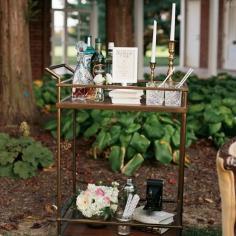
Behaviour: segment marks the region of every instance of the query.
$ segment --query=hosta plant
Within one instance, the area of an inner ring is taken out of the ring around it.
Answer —
[[[5,177],[3,176],[10,177],[16,177],[25,179],[36,175],[38,169],[48,167],[53,163],[53,157],[52,153],[49,149],[45,147],[39,142],[34,141],[32,138],[23,136],[19,138],[13,138],[8,135],[4,133],[0,133],[0,176]]]

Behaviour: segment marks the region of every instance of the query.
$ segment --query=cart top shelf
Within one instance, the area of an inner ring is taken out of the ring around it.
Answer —
[[[50,73],[57,81],[57,92],[58,100],[57,105],[56,103],[57,108],[64,109],[99,109],[108,110],[131,111],[158,112],[184,113],[188,112],[187,111],[187,98],[188,88],[185,83],[181,88],[170,88],[150,87],[146,87],[146,83],[149,81],[139,81],[139,87],[135,84],[127,86],[115,85],[90,85],[72,84],[72,76],[68,79],[63,78],[63,77],[55,72],[55,70],[63,68],[73,74],[74,70],[66,64],[61,64],[59,65],[51,66],[45,70]],[[98,102],[90,100],[83,100],[85,101],[78,100],[74,100],[70,97],[65,98],[61,98],[61,89],[64,88],[95,88],[93,89],[99,88],[111,91],[117,89],[127,89],[141,90],[145,91],[149,90],[156,91],[154,90],[169,91],[179,91],[182,95],[182,99],[181,106],[154,105],[145,105],[145,98],[141,99],[141,104],[113,104],[109,98],[102,102]]]
[[[69,98],[56,104],[57,108],[68,109],[94,109],[111,110],[128,111],[132,111],[159,112],[183,113],[187,112],[187,107],[185,106],[176,107],[174,106],[169,106],[149,105],[144,104],[146,103],[136,104],[112,104],[110,100],[108,99],[103,102],[97,102],[89,100],[82,101],[78,100],[74,101],[73,102],[71,98]]]

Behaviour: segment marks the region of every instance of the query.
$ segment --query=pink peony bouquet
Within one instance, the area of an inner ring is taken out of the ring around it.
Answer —
[[[95,217],[100,217],[106,220],[107,219],[111,217],[116,211],[118,206],[118,195],[119,191],[117,187],[118,187],[119,184],[113,181],[112,186],[94,185],[96,184],[88,184],[87,188],[85,191],[81,191],[77,197],[76,202],[77,209],[82,213],[82,215],[88,218]]]

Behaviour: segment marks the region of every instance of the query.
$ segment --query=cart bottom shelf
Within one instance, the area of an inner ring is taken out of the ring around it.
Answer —
[[[107,226],[100,228],[93,228],[86,225],[79,224],[73,223],[69,223],[66,228],[64,232],[63,236],[72,236],[76,235],[87,236],[117,236],[117,226]],[[146,232],[132,228],[131,236],[153,236],[155,235],[157,236],[160,234]],[[179,230],[174,229],[170,229],[165,233],[161,235],[166,236],[176,236],[178,231]]]

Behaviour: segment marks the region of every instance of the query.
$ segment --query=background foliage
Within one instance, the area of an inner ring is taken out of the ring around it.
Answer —
[[[49,149],[45,147],[39,142],[34,141],[31,137],[23,137],[15,138],[11,137],[7,134],[3,133],[0,133],[0,176],[3,177],[5,176],[10,177],[17,177],[25,179],[36,175],[38,169],[48,167],[53,163],[53,157],[52,153]]]
[[[167,113],[119,112],[100,110],[81,110],[77,112],[76,119],[77,124],[76,135],[93,140],[93,144],[91,148],[91,154],[94,158],[103,157],[109,160],[112,171],[120,171],[127,175],[132,175],[140,166],[147,159],[160,162],[166,164],[173,162],[178,163],[179,155],[178,149],[180,144],[180,124],[178,115]],[[187,130],[186,145],[187,147],[198,138],[211,138],[218,148],[230,137],[234,135],[236,131],[236,95],[234,92],[236,89],[236,79],[226,74],[221,74],[216,77],[213,77],[206,80],[200,80],[197,76],[193,76],[188,80],[189,90],[189,110],[187,118]],[[41,87],[35,86],[37,100],[41,108],[45,109],[49,106],[52,111],[54,110],[55,92],[54,81],[45,79]],[[62,136],[66,139],[71,139],[73,134],[72,131],[72,110],[64,110],[62,114],[62,128],[61,126]],[[50,131],[55,138],[56,134],[56,119],[52,118],[43,128]],[[175,80],[181,79],[183,75],[180,71],[175,74]],[[184,164],[189,165],[189,160],[186,155]],[[69,94],[71,90],[66,90],[63,95]],[[166,76],[159,76],[158,79],[162,80]],[[54,90],[52,93],[48,91]]]

